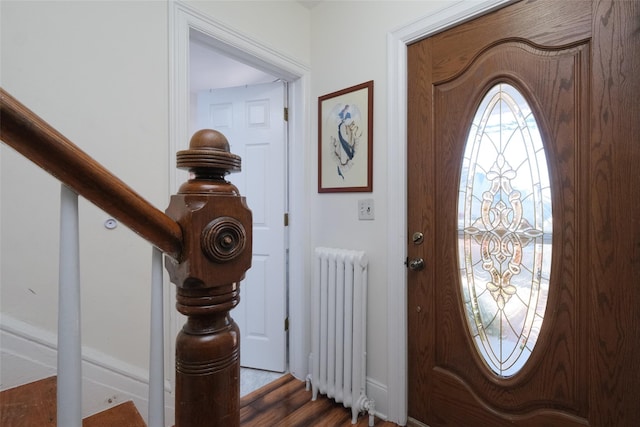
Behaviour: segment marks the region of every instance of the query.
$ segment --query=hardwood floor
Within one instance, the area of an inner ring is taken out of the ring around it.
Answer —
[[[289,374],[249,394],[241,399],[241,427],[351,427],[351,410],[322,395],[315,402],[311,402],[311,392],[305,390],[305,383],[296,379]],[[12,389],[0,392],[0,427],[56,426],[56,377],[51,377]],[[83,427],[144,427],[145,423],[132,402],[126,402],[115,407],[87,418],[83,422]],[[358,419],[357,427],[368,427],[368,415],[362,414]],[[375,419],[375,427],[397,427],[396,424]]]
[[[242,427],[261,427],[265,426],[282,427],[306,427],[317,426],[334,427],[351,426],[351,410],[323,396],[311,402],[311,392],[305,390],[305,383],[296,379],[290,375],[285,376],[242,398],[240,414]],[[397,427],[396,424],[376,419],[375,427]],[[363,427],[368,426],[368,416],[361,415],[356,426]]]
[[[0,425],[4,427],[39,426],[56,426],[56,377],[51,377],[41,380],[0,392]]]

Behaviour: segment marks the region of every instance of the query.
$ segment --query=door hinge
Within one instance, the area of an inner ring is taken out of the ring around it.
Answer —
[[[284,330],[287,331],[289,330],[289,319],[290,318],[286,317],[284,323]]]
[[[289,224],[289,215],[290,214],[286,213],[284,215],[284,225],[286,228]]]
[[[289,116],[288,111],[288,107],[284,107],[284,121],[287,121],[288,123],[288,118]]]

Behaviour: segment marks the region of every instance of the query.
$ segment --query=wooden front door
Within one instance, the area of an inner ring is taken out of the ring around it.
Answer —
[[[634,50],[637,57],[638,2],[522,1],[408,46],[408,273],[409,417],[430,426],[520,426],[635,425],[640,413],[625,394],[623,383],[638,392],[634,381],[618,377],[614,380],[604,372],[613,368],[637,379],[631,356],[637,348],[638,313],[633,304],[612,296],[625,291],[637,303],[638,277],[624,283],[614,282],[639,267],[620,265],[605,283],[596,276],[611,272],[609,247],[594,230],[605,231],[602,212],[620,203],[623,212],[637,210],[638,200],[629,201],[630,194],[605,195],[594,183],[605,181],[614,188],[616,175],[620,185],[626,185],[615,168],[628,163],[618,156],[619,165],[610,162],[595,173],[596,166],[611,158],[602,144],[619,149],[637,160],[639,148],[602,131],[614,110],[623,117],[634,117],[623,111],[624,98],[637,99],[621,90],[617,99],[602,95],[624,77],[617,68],[602,66],[617,62],[618,69]],[[617,235],[633,254],[640,245],[637,229],[628,236]],[[632,130],[620,130],[619,126],[638,127],[637,121],[619,122],[616,132],[633,138]],[[638,96],[638,83],[624,84]],[[630,335],[619,327],[625,323],[633,328]],[[640,185],[637,175],[627,178]],[[635,66],[625,64],[630,75]],[[611,310],[610,301],[616,301],[616,310]],[[620,350],[626,357],[613,356]]]

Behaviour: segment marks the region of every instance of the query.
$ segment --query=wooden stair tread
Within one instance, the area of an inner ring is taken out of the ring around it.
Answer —
[[[57,392],[57,378],[54,376],[5,390],[0,393],[0,426],[5,427],[56,426],[57,422],[56,396]],[[83,419],[83,427],[147,427],[144,421],[133,402],[129,401]]]
[[[83,421],[83,427],[146,427],[145,422],[132,401],[126,402],[86,418]]]
[[[56,377],[50,377],[0,392],[0,425],[4,427],[47,426],[55,426],[57,414],[56,409]]]

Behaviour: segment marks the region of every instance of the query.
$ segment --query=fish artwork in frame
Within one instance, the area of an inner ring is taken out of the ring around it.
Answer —
[[[373,160],[373,80],[318,97],[318,193],[345,192],[372,192]]]

